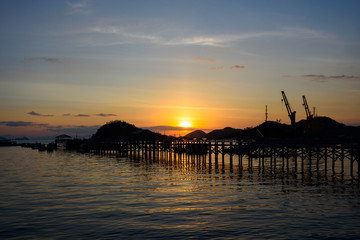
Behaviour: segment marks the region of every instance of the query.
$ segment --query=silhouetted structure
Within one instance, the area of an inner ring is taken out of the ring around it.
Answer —
[[[305,132],[301,138],[290,138],[293,129],[304,129],[305,119],[292,126],[275,122],[268,121],[254,128],[245,130],[229,128],[225,128],[221,130],[215,130],[207,134],[201,131],[194,131],[192,136],[206,136],[208,140],[185,140],[172,138],[146,130],[145,131],[125,122],[115,121],[108,123],[101,127],[91,139],[74,139],[66,142],[66,149],[101,154],[107,154],[134,159],[153,160],[163,158],[176,159],[185,156],[206,157],[211,165],[213,158],[216,165],[221,157],[223,167],[227,156],[232,167],[234,159],[238,160],[239,167],[246,166],[250,169],[257,168],[262,171],[274,171],[291,172],[295,174],[308,172],[312,175],[313,169],[319,174],[327,175],[330,170],[334,176],[339,170],[341,174],[348,172],[352,179],[359,179],[360,171],[359,157],[360,147],[359,138],[339,138],[339,133],[349,133],[355,129],[359,132],[359,128],[346,126],[328,118],[323,117],[313,119],[316,132],[314,134],[316,138],[306,137]],[[329,129],[333,130],[331,135],[326,135]],[[227,139],[229,140],[209,140],[213,138]]]
[[[281,91],[282,95],[282,101],[284,101],[284,103],[287,109],[288,115],[291,121],[291,124],[292,126],[295,125],[296,119],[295,121],[295,117],[296,111],[293,111],[290,104],[287,99],[286,95],[285,95],[284,91]]]
[[[151,160],[159,159],[164,157],[172,159],[182,158],[185,156],[191,156],[206,157],[210,164],[214,160],[217,165],[220,158],[224,167],[226,155],[229,160],[230,168],[234,163],[235,158],[238,162],[239,167],[247,166],[250,170],[255,168],[261,171],[270,171],[275,173],[279,171],[297,174],[311,174],[315,173],[323,176],[340,174],[349,176],[353,179],[359,179],[360,173],[359,155],[360,151],[360,147],[359,143],[355,144],[345,143],[340,144],[332,142],[322,142],[282,141],[194,141],[142,141],[110,142],[87,141],[83,140],[81,147],[88,152],[99,154],[107,154],[134,159]]]
[[[303,100],[303,106],[304,106],[307,118],[307,120],[311,120],[313,118],[313,114],[311,114],[311,113],[308,106],[307,101],[305,96],[302,96]]]

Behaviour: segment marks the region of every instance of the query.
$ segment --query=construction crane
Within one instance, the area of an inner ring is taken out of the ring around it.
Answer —
[[[281,91],[282,95],[282,102],[283,100],[287,109],[288,115],[291,121],[291,125],[294,126],[295,124],[295,117],[296,111],[292,111],[292,109],[289,102],[288,101],[286,96],[284,92],[285,91]]]
[[[314,115],[312,114],[311,113],[308,106],[307,101],[305,96],[302,96],[303,100],[303,106],[305,107],[306,117],[307,115],[307,120],[312,119]]]

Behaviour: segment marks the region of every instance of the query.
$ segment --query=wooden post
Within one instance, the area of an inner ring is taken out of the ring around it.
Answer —
[[[335,164],[336,158],[335,149],[335,145],[333,145],[333,149],[332,154],[333,155],[332,160],[333,160],[332,165],[332,175],[335,176]]]
[[[360,146],[358,143],[357,148],[357,152],[356,150],[357,154],[357,159],[358,173],[358,180],[360,180],[360,162],[359,164],[360,160]]]
[[[289,173],[289,150],[290,152],[289,147],[288,145],[286,148],[286,159],[287,169],[287,173]]]
[[[294,152],[294,159],[295,163],[294,161],[295,165],[295,173],[297,173],[297,146],[299,145],[295,145],[294,149],[295,147]]]
[[[222,166],[224,166],[225,152],[225,144],[223,140],[222,143],[222,147],[221,145],[222,151]]]
[[[137,145],[138,149],[137,148],[138,152],[138,159],[140,159],[140,152],[141,150],[140,141],[137,141]]]
[[[284,172],[285,159],[285,155],[284,144],[282,147],[282,172]]]
[[[317,170],[316,168],[317,174],[318,177],[319,175],[319,168],[320,154],[320,148],[318,144],[317,147],[317,151],[316,156],[317,160],[316,158],[317,163],[316,161],[316,166]]]
[[[230,145],[229,153],[230,155],[230,162],[232,165],[233,157],[233,143],[231,140]]]
[[[273,150],[273,164],[274,174],[276,172],[277,162],[277,154],[276,156],[277,152],[277,147],[275,147],[277,146],[273,147],[272,152]]]
[[[304,148],[305,147],[301,146],[301,168],[302,170],[301,171],[303,176],[304,172]]]
[[[312,155],[311,146],[309,146],[309,171],[311,174],[312,166]]]
[[[148,159],[148,145],[146,141],[145,143],[145,150],[144,148],[145,152],[145,159]]]
[[[209,140],[208,147],[209,160],[211,163],[212,151],[211,140],[210,142]]]
[[[325,167],[324,165],[325,171],[324,169],[325,177],[327,176],[327,146],[325,146],[324,153],[324,161]]]
[[[270,170],[273,171],[273,156],[274,158],[273,153],[273,147],[274,149],[273,145],[271,145],[269,146],[270,156]]]
[[[353,149],[349,150],[350,152],[350,173],[352,180],[353,178],[353,155],[351,150]]]
[[[341,173],[344,174],[344,147],[342,143],[341,146]]]
[[[240,140],[239,139],[238,146],[238,159],[239,157],[238,161],[239,161],[238,163],[240,168],[242,168],[242,154],[243,156],[242,151],[242,144]]]
[[[129,149],[129,157],[132,158],[132,142],[130,142],[128,143]]]

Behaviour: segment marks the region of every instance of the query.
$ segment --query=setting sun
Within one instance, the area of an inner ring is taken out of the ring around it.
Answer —
[[[188,121],[183,121],[178,125],[181,127],[188,128],[192,126],[190,122]]]

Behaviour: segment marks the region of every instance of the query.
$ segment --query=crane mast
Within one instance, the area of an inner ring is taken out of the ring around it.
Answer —
[[[313,114],[311,114],[311,113],[308,106],[307,101],[305,96],[302,96],[303,100],[303,106],[305,107],[306,117],[307,115],[307,120],[311,119],[312,117],[313,119]]]
[[[284,102],[287,109],[288,115],[291,121],[291,125],[294,126],[295,124],[295,117],[296,111],[292,111],[292,109],[289,102],[288,101],[286,96],[284,92],[285,91],[281,91],[282,95],[282,99]]]

